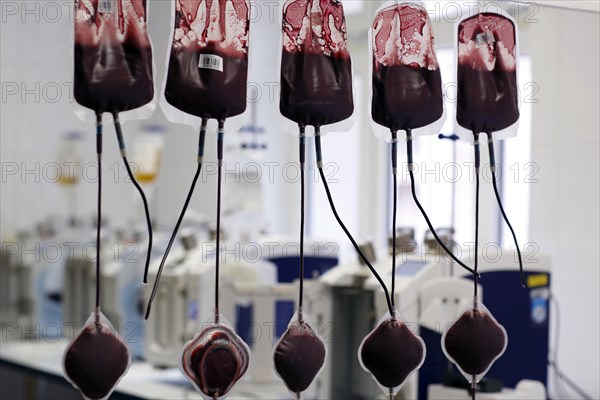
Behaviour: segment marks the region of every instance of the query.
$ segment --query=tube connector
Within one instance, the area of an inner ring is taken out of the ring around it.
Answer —
[[[475,163],[475,167],[476,173],[479,173],[481,161],[480,160],[480,149],[479,134],[475,133],[474,134],[474,149]]]
[[[103,142],[102,138],[103,132],[103,127],[102,118],[101,114],[97,114],[96,127],[96,144],[97,154],[102,154],[103,150]]]
[[[127,157],[125,144],[122,132],[120,121],[117,113],[115,111],[113,114],[114,123],[117,136],[118,143],[121,157],[125,158]]]
[[[202,119],[202,121],[200,129],[199,139],[198,150],[197,161],[199,165],[203,162],[204,151],[205,147],[205,142],[207,126],[207,121],[206,119]]]
[[[224,123],[220,121],[219,120],[219,125],[217,133],[217,155],[218,165],[220,166],[222,165],[223,155],[223,151],[224,133],[225,135],[224,128]]]
[[[413,139],[411,130],[407,130],[406,132],[407,154],[407,165],[408,171],[413,172],[414,172],[413,150],[412,143]]]
[[[321,139],[320,132],[320,128],[319,126],[315,126],[315,139],[316,157],[317,167],[320,169],[324,168],[323,167],[322,156]]]

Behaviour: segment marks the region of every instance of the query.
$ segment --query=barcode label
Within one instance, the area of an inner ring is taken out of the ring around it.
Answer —
[[[482,33],[481,33],[476,36],[476,40],[477,46],[488,45],[486,44],[494,43],[495,41],[494,33],[488,30]]]
[[[217,70],[223,72],[223,61],[222,57],[216,55],[208,54],[200,54],[198,68]]]
[[[101,0],[99,1],[98,12],[101,13],[108,13],[112,12],[113,4],[113,0]]]

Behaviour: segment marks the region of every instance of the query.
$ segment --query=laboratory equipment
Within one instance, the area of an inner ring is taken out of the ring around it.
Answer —
[[[103,311],[125,339],[134,359],[144,359],[144,349],[145,327],[143,319],[144,293],[143,282],[138,278],[143,274],[144,266],[144,259],[139,254],[145,254],[148,249],[149,241],[142,231],[135,230],[126,234],[122,241],[117,244],[122,247],[122,256],[105,264],[101,270],[101,283],[102,297],[104,298]],[[166,246],[167,236],[159,230],[156,234],[156,240],[151,252],[151,262],[161,257]],[[88,282],[88,287],[92,288],[95,278],[91,275],[92,282]]]
[[[198,304],[203,304],[209,301],[212,287],[206,284],[207,279],[202,279],[203,275],[209,273],[208,263],[204,261],[196,246],[197,241],[193,232],[189,231],[184,231],[174,246],[166,262],[164,270],[164,276],[158,288],[157,306],[154,317],[145,321],[144,357],[148,362],[159,367],[179,366],[179,354],[181,346],[193,336],[189,332],[188,321],[197,319],[198,311]],[[163,260],[161,256],[150,264],[149,277],[154,278]],[[194,267],[195,279],[190,279],[188,262]],[[150,297],[147,289],[145,298]],[[197,324],[190,328],[197,328]]]
[[[0,320],[8,322],[17,322],[23,313],[21,301],[27,293],[23,293],[30,285],[20,283],[31,282],[23,278],[21,266],[25,264],[27,259],[23,250],[25,249],[24,245],[29,241],[34,232],[28,229],[19,231],[13,236],[6,235],[3,239],[1,251],[0,278]],[[28,272],[33,270],[31,267]]]
[[[261,238],[260,253],[265,261],[271,262],[277,266],[277,280],[279,284],[294,282],[300,278],[298,266],[300,256],[300,248],[299,243],[295,238],[285,235],[266,235]],[[305,238],[304,243],[304,278],[309,279],[320,276],[333,267],[338,265],[339,255],[339,243],[323,238]],[[295,312],[294,302],[280,300],[276,302],[275,329],[275,337],[281,337],[286,329]]]
[[[159,175],[165,139],[164,137],[167,130],[165,126],[148,124],[143,126],[141,132],[136,138],[134,143],[133,164],[136,166],[134,176],[144,190],[148,198],[152,199],[156,192],[155,185]],[[140,218],[136,216],[134,220],[136,224]],[[139,204],[135,204],[134,207],[139,210]],[[151,251],[152,247],[152,242],[147,250]],[[142,198],[142,207],[144,205]]]
[[[62,309],[62,278],[68,251],[65,242],[69,242],[69,232],[61,224],[62,220],[50,218],[38,223],[34,232],[22,233],[11,257],[13,261],[12,270],[7,283],[14,285],[7,294],[11,300],[14,308],[11,312],[14,322],[20,322],[25,335],[28,339],[39,340],[43,338],[53,340],[62,335],[63,314]],[[63,230],[61,234],[57,232]]]
[[[76,188],[80,179],[82,163],[82,158],[80,144],[82,137],[81,133],[76,131],[73,131],[63,134],[59,147],[57,160],[60,168],[60,174],[58,178],[58,183],[62,185],[66,195],[66,203],[68,207],[68,215],[71,224],[75,224],[77,219],[77,203]]]
[[[215,242],[206,242],[201,246],[195,246],[184,231],[181,236],[188,243],[183,246],[174,246],[164,267],[164,275],[159,286],[153,318],[146,320],[145,341],[145,359],[156,367],[170,367],[180,365],[180,348],[207,324],[200,317],[213,312],[214,286],[215,271],[214,267]],[[221,265],[223,299],[220,303],[222,314],[227,316],[238,335],[246,341],[252,340],[248,333],[252,320],[273,323],[275,313],[269,314],[264,310],[253,307],[253,298],[263,298],[270,289],[275,287],[277,273],[274,264],[266,261],[244,261],[243,256],[239,254]],[[266,358],[265,351],[270,352],[271,346],[269,342],[253,343],[263,351],[262,358]],[[160,261],[155,259],[149,273],[150,278],[155,277]],[[253,355],[258,353],[258,348],[253,348]],[[274,305],[270,302],[266,307],[272,307],[274,312]],[[248,315],[248,308],[255,310]],[[279,289],[275,293],[282,297]],[[268,369],[272,370],[269,361]],[[291,298],[288,294],[285,299]],[[263,372],[266,367],[262,366]]]
[[[81,244],[81,248],[77,248],[65,261],[63,279],[63,300],[62,304],[64,321],[78,328],[84,325],[89,316],[89,310],[94,307],[96,283],[100,278],[95,275],[96,259],[93,254],[95,247],[94,229],[98,229],[98,222],[96,218],[92,226],[82,226],[77,239]],[[109,243],[113,241],[119,249],[122,245],[105,220],[100,222],[103,227],[108,228],[101,232],[100,243]],[[110,261],[112,251],[100,246],[101,256],[99,262],[102,270]],[[107,318],[113,318],[112,313],[106,312]],[[122,257],[127,256],[124,252],[118,254]]]

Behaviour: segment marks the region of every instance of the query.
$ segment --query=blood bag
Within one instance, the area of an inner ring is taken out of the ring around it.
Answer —
[[[347,130],[351,125],[351,120],[341,124],[339,123],[350,118],[354,111],[352,69],[350,54],[348,48],[346,26],[342,2],[335,0],[289,0],[283,5],[282,22],[282,39],[280,79],[281,84],[279,106],[281,114],[287,119],[283,124],[286,131],[297,135],[298,126],[326,127],[321,129],[321,133],[331,130]]]
[[[171,122],[189,124],[198,129],[202,119],[228,120],[228,129],[234,131],[241,127],[246,115],[239,118],[231,118],[242,115],[246,111],[249,56],[250,0],[179,0],[173,2],[174,12],[172,16],[172,35],[167,64],[167,74],[160,107]],[[209,124],[209,130],[213,130],[213,126]]]
[[[204,329],[191,340],[184,345],[180,360],[180,368],[182,372],[204,398],[210,400],[221,398],[227,395],[236,382],[244,376],[248,370],[250,359],[250,352],[248,347],[220,314],[216,319],[204,325]]]
[[[420,2],[404,1],[388,1],[378,9],[369,33],[370,53],[372,57],[370,65],[371,71],[371,113],[373,130],[378,137],[390,141],[390,131],[411,130],[413,135],[426,134],[438,134],[445,120],[443,103],[441,75],[435,52],[433,28],[427,12]]]
[[[377,325],[363,340],[358,350],[358,356],[361,367],[371,374],[373,378],[386,395],[397,393],[410,375],[420,368],[425,359],[426,349],[423,339],[415,334],[407,324],[404,318],[399,312],[395,310],[395,317],[392,319],[388,311]]]
[[[468,17],[458,22],[456,29],[457,79],[457,134],[463,139],[473,142],[473,133],[494,133],[494,139],[502,139],[516,136],[519,116],[517,72],[518,48],[518,35],[517,26],[512,18],[508,15],[486,12],[482,12]]]
[[[303,391],[307,389],[321,370],[325,361],[327,350],[323,340],[314,328],[310,320],[303,311],[302,316],[302,320],[299,319],[299,313],[297,311],[291,319],[287,329],[274,346],[274,351],[273,355],[275,372],[284,382],[289,391],[296,396],[299,396]]]
[[[79,105],[92,110],[96,113],[115,112],[119,113],[139,109],[135,112],[124,113],[122,119],[149,117],[154,109],[154,97],[152,48],[147,29],[147,0],[118,1],[114,0],[76,0],[75,5],[74,82],[74,98]],[[93,115],[82,110],[75,111],[83,120]]]
[[[120,380],[126,373],[131,363],[131,355],[126,344],[118,332],[101,312],[98,310],[93,312],[75,338],[67,347],[63,355],[62,367],[65,378],[87,399],[100,400],[108,398]]]
[[[508,339],[506,331],[497,321],[491,313],[481,302],[475,309],[472,305],[463,311],[458,319],[443,333],[441,341],[443,351],[448,359],[453,362],[469,382],[479,382],[495,362],[506,350]]]

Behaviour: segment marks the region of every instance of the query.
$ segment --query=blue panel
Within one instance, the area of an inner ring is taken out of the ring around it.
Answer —
[[[496,361],[487,376],[500,378],[507,387],[514,387],[521,379],[531,379],[540,381],[547,385],[547,367],[549,340],[549,306],[546,301],[546,318],[540,318],[539,313],[531,310],[539,310],[540,302],[534,293],[541,288],[521,288],[519,271],[497,271],[483,273],[480,282],[483,288],[483,301],[486,306],[506,329],[508,336],[508,348],[501,358]],[[540,275],[536,273],[526,273],[526,282],[529,275]],[[548,285],[551,283],[548,276]]]
[[[276,257],[268,260],[275,264],[277,268],[278,278],[278,282],[283,283],[290,283],[299,277],[299,256],[287,256],[285,257]],[[316,272],[319,276],[328,270],[337,265],[339,259],[331,257],[323,257],[305,256],[305,264],[304,277],[308,279],[312,278]],[[287,301],[278,301],[276,304],[276,337],[281,336],[285,331],[289,322],[293,315],[294,311],[293,302]]]
[[[427,262],[419,261],[404,261],[396,270],[396,276],[412,276],[416,274],[421,270],[430,263]]]

